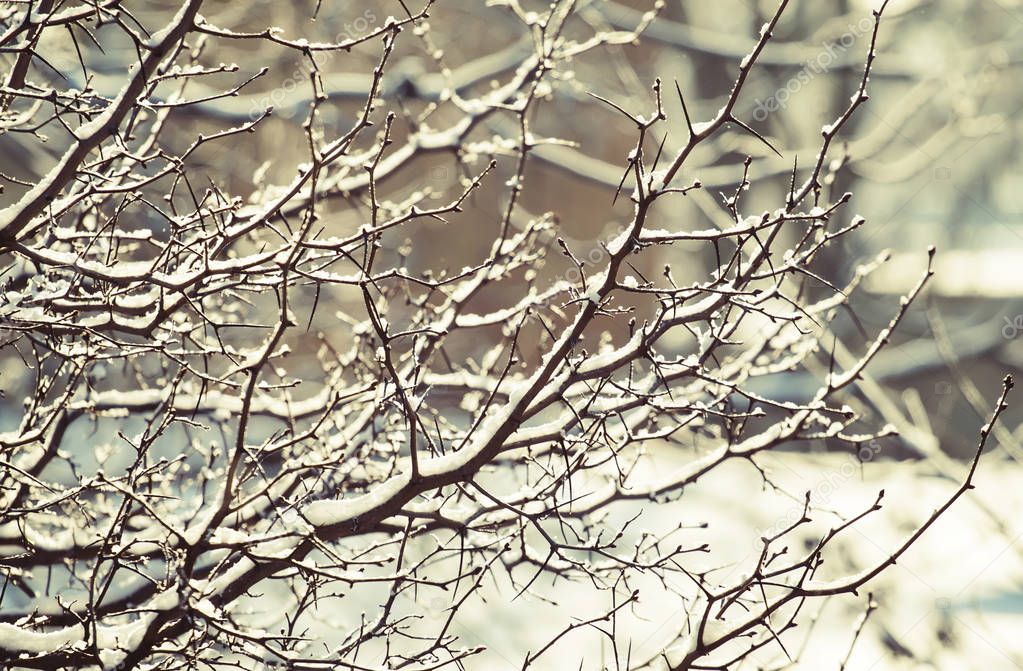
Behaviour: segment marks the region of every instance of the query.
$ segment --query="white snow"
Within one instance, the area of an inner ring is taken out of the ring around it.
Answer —
[[[579,372],[584,374],[614,365],[624,357],[637,350],[641,344],[646,334],[644,329],[637,329],[633,335],[627,343],[621,347],[597,354],[589,356],[579,367]]]
[[[602,299],[602,292],[607,279],[608,271],[605,269],[587,278],[586,283],[586,292],[585,296],[587,300],[595,304],[599,304]]]
[[[33,632],[9,623],[0,623],[0,648],[8,651],[41,654],[50,653],[71,646],[74,642],[84,639],[84,630],[80,624],[74,626],[48,632]]]
[[[336,500],[323,500],[315,501],[305,506],[303,513],[310,523],[317,527],[334,525],[350,521],[384,505],[399,494],[409,481],[409,474],[401,474],[392,477],[377,485],[367,493],[350,499]]]
[[[617,255],[624,247],[627,243],[632,233],[631,228],[625,227],[608,243],[607,248],[611,255]]]
[[[46,632],[30,631],[16,624],[0,623],[0,648],[12,652],[36,654],[47,654],[78,645],[84,644],[86,632],[81,624]],[[97,625],[97,644],[99,648],[109,650],[115,648],[124,651],[131,651],[141,643],[147,629],[160,611],[166,611],[177,607],[179,600],[177,593],[174,589],[169,589],[154,596],[144,607],[146,611],[141,617],[131,623],[109,626]],[[106,665],[109,660],[115,664],[123,658],[123,654],[115,661],[119,653],[112,651],[102,660]]]
[[[701,135],[710,128],[712,127],[714,121],[708,121],[704,122],[693,122],[692,127],[693,132],[697,135]]]

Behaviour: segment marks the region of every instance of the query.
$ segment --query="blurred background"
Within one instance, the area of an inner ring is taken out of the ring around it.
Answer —
[[[831,327],[841,344],[855,351],[887,323],[927,267],[927,246],[936,245],[935,277],[860,384],[856,401],[878,424],[891,423],[902,433],[858,457],[855,469],[846,469],[850,456],[825,443],[808,447],[845,501],[869,501],[879,487],[896,496],[885,520],[848,549],[850,567],[875,557],[936,506],[973,451],[1005,373],[1018,373],[1023,361],[1023,160],[1020,148],[1023,54],[1023,4],[1015,0],[893,0],[881,25],[867,104],[858,111],[829,155],[831,194],[853,193],[849,208],[868,223],[827,252],[817,271],[841,287],[859,264],[888,250],[892,253]],[[681,119],[676,80],[694,120],[710,119],[730,92],[739,64],[777,3],[752,0],[668,1],[637,42],[589,51],[555,74],[530,120],[534,136],[553,139],[534,150],[526,169],[521,213],[550,214],[570,248],[594,262],[632,212],[627,197],[612,202],[636,136],[631,122],[587,93],[613,100],[634,114],[649,112],[653,79],[663,79],[668,119]],[[982,464],[975,498],[960,504],[877,588],[882,607],[847,668],[1023,668],[1023,644],[1014,635],[1023,621],[1023,545],[1019,544],[1023,457],[1023,405],[1016,401],[995,431],[997,446]],[[772,210],[784,201],[793,167],[815,162],[822,128],[836,119],[860,84],[877,2],[837,0],[828,3],[793,1],[745,88],[736,115],[765,136],[781,155],[737,127],[697,151],[679,179],[705,185],[671,211],[657,210],[650,228],[709,228],[726,216],[720,195],[735,192],[750,156],[746,213]],[[270,106],[275,110],[243,144],[208,144],[189,157],[189,174],[245,199],[266,184],[286,184],[308,152],[302,126],[311,104],[310,57],[260,41],[224,40],[202,56],[206,64],[237,63],[238,69],[204,78],[209,90],[228,89],[268,68],[233,97],[178,110],[162,141],[182,151],[197,135],[252,121]],[[399,40],[380,91],[388,109],[396,111],[395,140],[400,144],[414,127],[446,128],[462,114],[441,92],[450,81],[466,97],[496,86],[532,53],[524,23],[505,3],[440,0],[426,25]],[[240,31],[279,26],[284,36],[324,42],[366,34],[404,11],[399,3],[211,2],[202,10],[211,23]],[[460,268],[480,262],[494,240],[508,193],[501,189],[481,189],[448,224],[421,225],[386,239],[383,253],[412,269]],[[415,166],[384,182],[392,201],[416,194],[441,202],[496,156],[498,185],[514,174],[514,146],[501,143],[518,132],[511,118],[494,115],[478,126],[461,147],[422,152]],[[134,53],[118,32],[98,30],[95,39],[74,44],[53,30],[44,38],[51,80],[113,96]],[[362,108],[379,56],[378,40],[341,52],[315,56],[327,100],[318,110],[325,131],[344,132]],[[791,502],[756,503],[734,492],[759,491],[762,483],[736,471],[702,485],[693,500],[735,518],[717,531],[719,545],[769,527]],[[0,134],[0,170],[7,176],[0,207],[13,203],[68,145],[60,129],[42,129],[47,136]],[[511,668],[531,634],[521,628],[524,606],[491,604],[479,614],[498,626],[479,627],[466,618],[462,634],[492,646],[486,668]],[[654,6],[638,1],[584,2],[578,10],[583,21],[598,30],[632,30]],[[0,429],[11,429],[30,380],[8,354],[3,364]],[[804,668],[816,668],[814,653],[831,660],[859,605],[843,605],[822,619],[821,649],[804,656]],[[346,336],[333,311],[355,309],[360,296],[338,290],[325,293],[316,328],[341,341]],[[341,194],[326,209],[327,226],[353,231],[366,217],[362,204]],[[813,390],[810,380],[788,375],[768,382],[762,392],[778,399],[804,400]],[[715,261],[701,248],[688,259],[670,259],[681,282],[706,275]],[[131,6],[140,23],[159,27],[178,5],[160,0]],[[666,600],[655,608],[642,643],[656,650],[658,625],[681,607]],[[655,275],[675,248],[654,248],[636,261],[638,271]],[[463,357],[482,357],[490,345],[483,329],[461,345]],[[796,489],[820,489],[821,477],[782,471]],[[571,263],[553,253],[540,273],[563,277]],[[687,135],[680,121],[665,139],[666,153],[681,147]],[[86,82],[80,57],[97,77]],[[138,206],[139,227],[146,226],[147,209]],[[736,562],[750,548],[736,542]],[[190,97],[202,97],[201,85],[192,84]]]

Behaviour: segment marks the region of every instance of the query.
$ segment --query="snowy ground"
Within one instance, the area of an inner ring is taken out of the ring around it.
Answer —
[[[975,481],[977,488],[960,499],[901,560],[872,585],[879,609],[871,615],[846,668],[850,671],[894,669],[1023,669],[1023,549],[1019,511],[1023,511],[1023,469],[992,454],[982,463]],[[848,516],[871,506],[880,488],[886,491],[883,509],[857,525],[826,562],[832,578],[881,560],[956,490],[958,483],[937,476],[927,463],[876,461],[863,466],[846,455],[807,456],[781,453],[764,460],[774,482],[797,496],[810,489],[817,505]],[[676,502],[648,508],[640,522],[650,530],[710,522],[709,528],[689,531],[692,544],[710,542],[719,578],[748,569],[755,556],[755,544],[760,535],[801,512],[801,503],[763,486],[757,471],[747,464],[734,463],[707,478]],[[475,600],[459,613],[455,625],[467,644],[486,644],[490,651],[469,663],[469,668],[520,669],[525,652],[536,649],[575,618],[590,618],[609,608],[608,600],[597,601],[586,584],[570,590],[560,586],[547,594],[558,602],[555,607],[527,597],[509,601],[503,588],[485,603]],[[623,663],[630,645],[632,662],[658,654],[681,625],[685,613],[680,599],[653,581],[639,585],[643,619],[629,615],[618,621],[619,658]],[[853,625],[866,604],[867,594],[838,598],[824,603],[807,645],[793,669],[837,669],[851,642]],[[536,664],[537,669],[615,668],[613,651],[598,634],[588,630],[575,632]],[[786,641],[790,653],[797,653],[808,628],[800,627]],[[777,646],[759,659],[774,668],[786,658]],[[839,518],[818,513],[816,530],[825,529]],[[444,604],[426,604],[442,616]],[[372,599],[360,604],[372,613]]]
[[[901,559],[871,586],[879,605],[854,648],[846,671],[901,669],[1023,669],[1023,480],[1023,468],[995,452],[984,456],[975,479],[976,488],[957,501]],[[612,529],[643,508],[636,530],[663,531],[682,525],[689,527],[678,540],[692,547],[708,542],[712,551],[699,568],[716,568],[720,583],[748,572],[759,551],[759,537],[799,518],[804,492],[810,491],[816,509],[814,530],[818,532],[869,507],[884,488],[883,509],[857,524],[828,556],[824,578],[848,575],[882,560],[954,492],[960,483],[938,475],[930,462],[890,461],[880,457],[863,464],[848,454],[771,453],[757,458],[779,491],[765,487],[758,471],[746,462],[725,463],[672,503],[618,505],[606,523]],[[539,648],[571,622],[597,616],[612,606],[606,593],[596,593],[590,585],[535,585],[553,604],[528,595],[512,600],[515,590],[508,584],[486,585],[486,603],[474,597],[462,607],[452,625],[465,645],[485,645],[488,651],[467,661],[466,669],[521,669],[524,655]],[[640,607],[619,619],[617,637],[622,668],[631,645],[631,661],[656,657],[682,627],[686,611],[681,599],[654,579],[628,586],[640,590]],[[853,637],[852,626],[864,610],[868,594],[836,598],[825,603],[809,638],[809,626],[797,628],[785,640],[788,652],[800,658],[790,669],[838,669]],[[608,640],[588,628],[570,634],[530,668],[558,670],[616,668]],[[308,634],[329,643],[357,622],[362,612],[371,618],[386,596],[356,589],[346,596],[339,611],[318,614],[319,624]],[[652,478],[692,459],[692,453],[664,448],[636,479]],[[407,610],[442,622],[449,603],[432,595],[419,604],[406,603]],[[254,605],[265,614],[268,629],[288,606],[288,596],[267,594]],[[786,654],[775,645],[758,658],[768,668],[778,668]],[[681,577],[672,577],[670,587],[681,593],[693,593]],[[965,476],[966,464],[957,463],[958,476]],[[794,552],[801,549],[798,537],[791,543]],[[740,669],[757,668],[750,662]]]

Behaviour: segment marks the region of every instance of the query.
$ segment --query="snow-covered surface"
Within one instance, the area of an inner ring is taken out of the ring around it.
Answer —
[[[381,483],[365,494],[348,499],[336,500],[323,500],[315,501],[306,506],[303,512],[306,519],[312,524],[317,527],[337,524],[356,519],[360,516],[383,505],[399,494],[403,487],[409,483],[408,475],[403,474],[391,478]]]
[[[763,454],[756,459],[781,491],[765,488],[756,469],[736,458],[706,474],[678,500],[670,503],[624,502],[612,506],[604,523],[611,532],[642,509],[643,513],[619,547],[624,555],[642,530],[660,534],[681,524],[688,528],[675,540],[690,548],[708,542],[713,553],[687,555],[685,565],[694,570],[716,569],[715,581],[729,585],[752,570],[763,535],[776,532],[802,515],[802,493],[809,491],[815,509],[809,537],[872,505],[880,489],[885,489],[884,508],[856,525],[830,553],[818,576],[819,584],[853,575],[885,559],[959,484],[937,475],[929,462],[889,462],[883,454],[862,465],[848,454],[808,456],[793,453]],[[1016,636],[1023,614],[1023,523],[1014,512],[1023,509],[1022,468],[989,453],[981,463],[974,490],[963,497],[897,563],[869,586],[878,602],[846,670],[913,669],[915,662],[894,655],[881,641],[886,633],[919,657],[934,659],[938,669],[1009,669],[1021,648]],[[486,645],[488,650],[467,664],[467,669],[519,669],[525,652],[536,649],[580,615],[594,616],[610,607],[607,593],[596,592],[589,583],[538,581],[526,595],[512,600],[516,590],[505,584],[487,584],[481,599],[468,599],[451,625],[466,645]],[[684,601],[672,591],[693,596],[692,586],[679,574],[668,574],[667,587],[654,577],[636,579],[628,587],[639,589],[640,608],[623,611],[616,625],[620,649],[631,645],[633,660],[667,650],[670,659],[681,657],[694,641],[676,638],[685,617]],[[836,668],[851,639],[850,628],[866,604],[866,589],[858,596],[827,600],[796,669]],[[408,482],[404,473],[377,485],[363,496],[309,503],[301,513],[318,526],[351,520],[396,495]],[[370,583],[345,595],[346,607],[313,617],[308,635],[331,644],[365,612],[370,618],[378,610],[386,585]],[[612,654],[590,628],[570,634],[536,663],[536,669],[598,668]],[[0,647],[32,654],[83,644],[84,634],[79,626],[48,632],[8,624],[0,625]],[[143,634],[155,612],[148,610],[126,622],[102,623],[99,632],[105,666],[114,668]],[[197,614],[210,619],[222,618],[215,596],[254,566],[246,557],[208,581],[192,581],[188,603]],[[652,458],[635,472],[636,482],[656,484],[667,474],[693,471],[700,463],[688,449],[652,446]],[[248,544],[256,557],[280,557],[292,552],[298,537],[275,538],[238,531],[215,533],[214,542]],[[290,594],[267,582],[258,603],[248,605],[255,626],[273,629],[273,620],[288,608]],[[599,498],[614,492],[613,483],[594,476],[576,483],[575,495]],[[456,467],[467,457],[458,453],[421,463],[425,476]],[[448,601],[433,597],[404,607],[446,618]],[[168,589],[146,606],[159,611],[179,606],[178,593]],[[808,626],[791,631],[791,649],[797,649]],[[780,659],[778,646],[768,646],[759,660]],[[1004,529],[999,530],[978,502],[997,512]],[[421,510],[440,509],[440,500],[418,502]],[[942,645],[938,632],[953,631],[952,645]],[[190,537],[206,526],[201,518],[188,527]],[[800,537],[788,543],[793,554],[803,551]],[[458,518],[458,511],[446,506],[445,514]],[[468,456],[480,444],[466,446]],[[728,627],[727,619],[713,626]]]
[[[1023,294],[1023,275],[1017,271],[1023,264],[1023,252],[1017,249],[1001,249],[967,250],[955,249],[939,252],[933,260],[935,274],[929,283],[929,290],[941,296],[958,297],[983,297],[989,299],[1017,298]],[[926,257],[915,251],[895,254],[890,262],[882,266],[867,278],[865,285],[871,292],[903,295],[914,285],[927,263]]]
[[[922,668],[917,661],[897,656],[881,642],[885,632],[922,659],[935,659],[935,669],[1011,669],[1023,650],[1016,633],[1023,619],[1023,548],[1017,540],[1023,529],[1023,521],[1010,512],[1023,509],[1023,469],[991,456],[980,465],[975,489],[960,500],[903,557],[857,597],[840,597],[826,602],[796,670],[837,668],[851,641],[851,627],[865,607],[867,591],[873,591],[881,608],[871,615],[846,671]],[[758,459],[776,482],[800,500],[764,488],[756,471],[746,463],[730,462],[704,478],[678,502],[660,505],[621,503],[607,520],[608,527],[633,515],[640,506],[647,510],[636,524],[652,532],[709,521],[708,528],[685,531],[685,545],[710,543],[715,553],[705,568],[718,567],[717,579],[726,583],[748,572],[760,549],[759,537],[802,512],[801,494],[809,489],[816,506],[848,516],[869,508],[881,488],[886,491],[882,510],[857,525],[829,555],[820,575],[820,581],[855,575],[869,564],[881,561],[954,490],[958,483],[936,476],[927,462],[892,462],[879,459],[862,467],[847,455],[824,455],[808,459],[791,453]],[[488,595],[486,602],[470,599],[453,623],[466,644],[484,644],[489,649],[468,668],[520,669],[524,653],[542,646],[549,637],[580,616],[593,616],[610,606],[606,594],[599,597],[590,585],[559,582],[556,587],[538,585],[536,591],[556,601],[549,605],[527,595],[511,601],[511,591]],[[687,642],[673,638],[684,621],[683,603],[652,577],[629,585],[639,588],[642,619],[625,610],[617,623],[620,650],[631,644],[633,661],[670,648],[670,658],[679,657]],[[591,629],[572,633],[536,663],[538,669],[580,668],[596,669],[613,654]],[[666,449],[647,469],[651,479],[668,467],[680,468],[692,455]],[[1000,512],[1008,528],[1001,533],[978,505],[978,501]],[[839,519],[822,512],[814,515],[814,531],[825,531]],[[669,586],[683,593],[692,591],[681,576],[668,576]],[[374,598],[353,594],[355,603],[373,613]],[[784,659],[776,645],[767,648],[759,659]],[[942,630],[953,631],[953,644],[945,647],[937,637]],[[793,650],[808,627],[794,629]],[[801,544],[793,541],[791,552],[799,551]]]
[[[101,659],[107,668],[114,668],[133,650],[140,644],[148,628],[159,612],[170,610],[179,606],[179,597],[175,591],[168,590],[155,596],[146,606],[147,611],[131,622],[114,625],[100,625],[96,627],[96,645],[105,652]],[[7,623],[0,623],[0,648],[10,651],[35,654],[42,654],[85,645],[86,633],[81,624],[55,630],[39,632],[29,631],[26,627]]]

